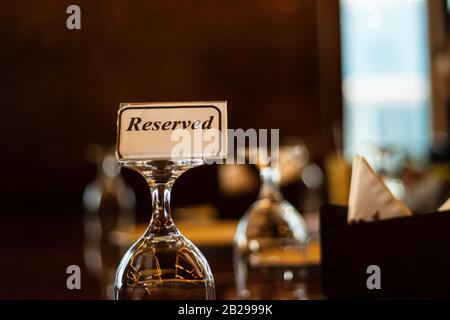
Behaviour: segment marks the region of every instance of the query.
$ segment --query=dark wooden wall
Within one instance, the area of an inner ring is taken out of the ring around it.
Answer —
[[[295,135],[304,140],[318,159],[332,147],[331,123],[340,117],[338,25],[338,1],[288,0],[215,0],[131,1],[113,0],[103,1],[20,0],[0,2],[0,62],[1,66],[0,91],[2,122],[0,133],[2,148],[1,210],[77,210],[80,206],[81,191],[94,174],[94,168],[84,160],[84,147],[91,142],[110,144],[115,142],[116,111],[121,101],[160,101],[226,99],[229,103],[229,125],[234,128],[280,128],[282,136]],[[82,30],[69,32],[66,27],[66,7],[71,4],[80,5],[82,12]]]

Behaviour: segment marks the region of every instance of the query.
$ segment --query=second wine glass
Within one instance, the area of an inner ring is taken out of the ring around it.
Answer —
[[[249,209],[240,220],[234,239],[234,260],[237,296],[241,299],[306,299],[306,294],[304,258],[308,237],[306,226],[302,217],[294,207],[284,199],[279,190],[279,178],[278,161],[272,161],[271,165],[259,163],[258,167],[261,179],[261,187],[258,199]]]

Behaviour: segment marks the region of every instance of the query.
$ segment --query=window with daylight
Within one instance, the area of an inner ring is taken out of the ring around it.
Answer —
[[[342,86],[344,103],[345,153],[350,160],[357,153],[372,159],[380,148],[388,147],[404,151],[415,159],[425,159],[428,153],[431,136],[430,126],[430,89],[427,0],[341,0],[340,6],[341,14]]]

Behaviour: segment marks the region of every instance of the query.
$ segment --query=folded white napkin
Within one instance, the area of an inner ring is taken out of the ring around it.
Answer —
[[[439,207],[438,211],[446,211],[450,210],[450,198]]]
[[[382,180],[373,170],[365,159],[360,156],[356,156],[353,161],[351,182],[349,199],[348,222],[369,221],[373,221],[398,217],[403,216],[411,216],[412,212],[404,203],[393,196]]]

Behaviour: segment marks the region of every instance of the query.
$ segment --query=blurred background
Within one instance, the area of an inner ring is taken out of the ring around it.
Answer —
[[[134,1],[29,1],[0,2],[0,42],[2,122],[0,132],[3,148],[0,217],[0,272],[4,277],[0,286],[0,298],[87,299],[108,298],[111,273],[124,247],[128,247],[127,237],[116,233],[121,220],[138,233],[150,217],[151,200],[145,181],[136,173],[125,169],[118,175],[112,154],[116,138],[116,116],[120,102],[228,100],[228,128],[279,128],[282,145],[296,146],[300,152],[281,167],[281,189],[286,199],[302,213],[312,234],[317,233],[317,212],[323,202],[347,204],[352,157],[357,153],[365,155],[394,193],[418,213],[435,210],[450,194],[450,147],[448,137],[450,116],[450,2],[443,0],[348,0],[332,1],[294,0],[232,1],[226,0]],[[230,247],[236,222],[257,198],[260,184],[256,168],[249,166],[213,166],[198,167],[181,176],[173,187],[172,206],[174,217],[181,222],[207,220],[219,224],[219,242],[197,241],[209,260],[216,278],[219,298],[233,298],[234,283]],[[73,264],[82,266],[82,290],[68,290],[66,286],[66,267]],[[81,8],[81,30],[68,30],[66,8],[73,3]],[[311,263],[311,291],[320,296],[320,281],[315,268],[321,261],[316,252]],[[185,223],[185,233],[192,241],[200,233]]]

